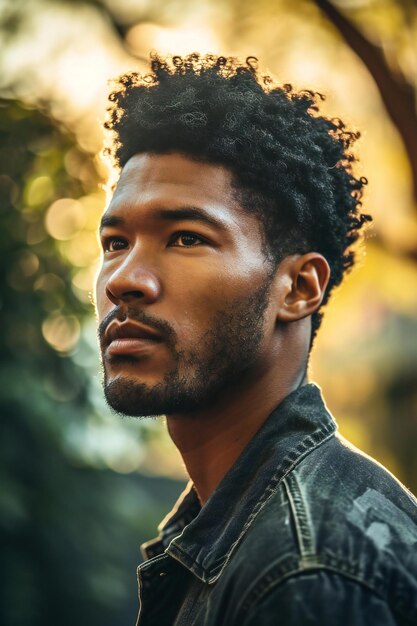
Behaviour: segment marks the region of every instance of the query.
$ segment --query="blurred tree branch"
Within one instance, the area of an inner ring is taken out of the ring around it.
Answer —
[[[417,124],[416,95],[414,86],[410,83],[402,73],[393,71],[388,64],[381,48],[369,41],[359,29],[348,19],[328,0],[313,0],[336,28],[349,46],[357,55],[368,69],[377,86],[388,114],[398,131],[402,139],[409,158],[412,173],[413,191],[414,197],[417,205]],[[417,250],[415,254],[417,260]]]

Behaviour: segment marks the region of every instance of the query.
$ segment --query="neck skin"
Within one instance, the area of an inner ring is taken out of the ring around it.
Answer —
[[[201,504],[205,503],[253,437],[274,409],[293,391],[308,382],[306,368],[307,360],[306,343],[296,340],[296,324],[290,325],[289,336],[285,338],[285,355],[276,356],[273,364],[258,375],[248,380],[241,381],[237,387],[226,392],[215,403],[192,414],[167,416],[167,425],[170,436],[180,452],[188,473],[193,483]]]

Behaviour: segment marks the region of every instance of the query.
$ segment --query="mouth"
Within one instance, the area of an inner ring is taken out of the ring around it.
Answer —
[[[129,321],[121,323],[114,321],[108,325],[105,335],[105,343],[107,347],[104,354],[109,357],[127,355],[138,355],[146,353],[153,349],[162,342],[162,338],[159,333],[148,327],[138,323]]]

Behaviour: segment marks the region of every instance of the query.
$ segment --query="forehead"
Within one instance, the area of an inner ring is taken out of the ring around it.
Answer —
[[[232,185],[232,174],[228,169],[222,166],[195,160],[179,153],[161,154],[144,153],[134,155],[123,168],[112,199],[111,205],[128,204],[136,204],[154,200],[176,204],[185,202],[212,208],[221,207],[237,213],[244,219],[243,211],[236,199],[234,189]]]

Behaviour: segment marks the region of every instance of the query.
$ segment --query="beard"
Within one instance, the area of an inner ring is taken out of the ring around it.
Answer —
[[[168,324],[130,306],[127,312],[129,319],[141,322],[162,332],[167,346],[171,353],[174,365],[165,375],[162,381],[151,386],[128,377],[118,377],[109,382],[106,370],[106,360],[103,355],[103,384],[106,401],[112,410],[119,414],[126,416],[147,417],[179,413],[189,414],[203,407],[207,407],[215,403],[221,393],[239,384],[244,376],[255,364],[259,355],[264,334],[264,319],[269,300],[269,296],[272,280],[270,275],[256,291],[245,297],[229,302],[227,308],[218,311],[213,318],[210,328],[204,333],[196,346],[185,350],[179,349],[174,330]],[[99,338],[103,347],[104,331],[108,324],[120,314],[120,306],[116,308],[99,326]],[[134,364],[136,358],[128,355],[112,357],[112,361]]]

